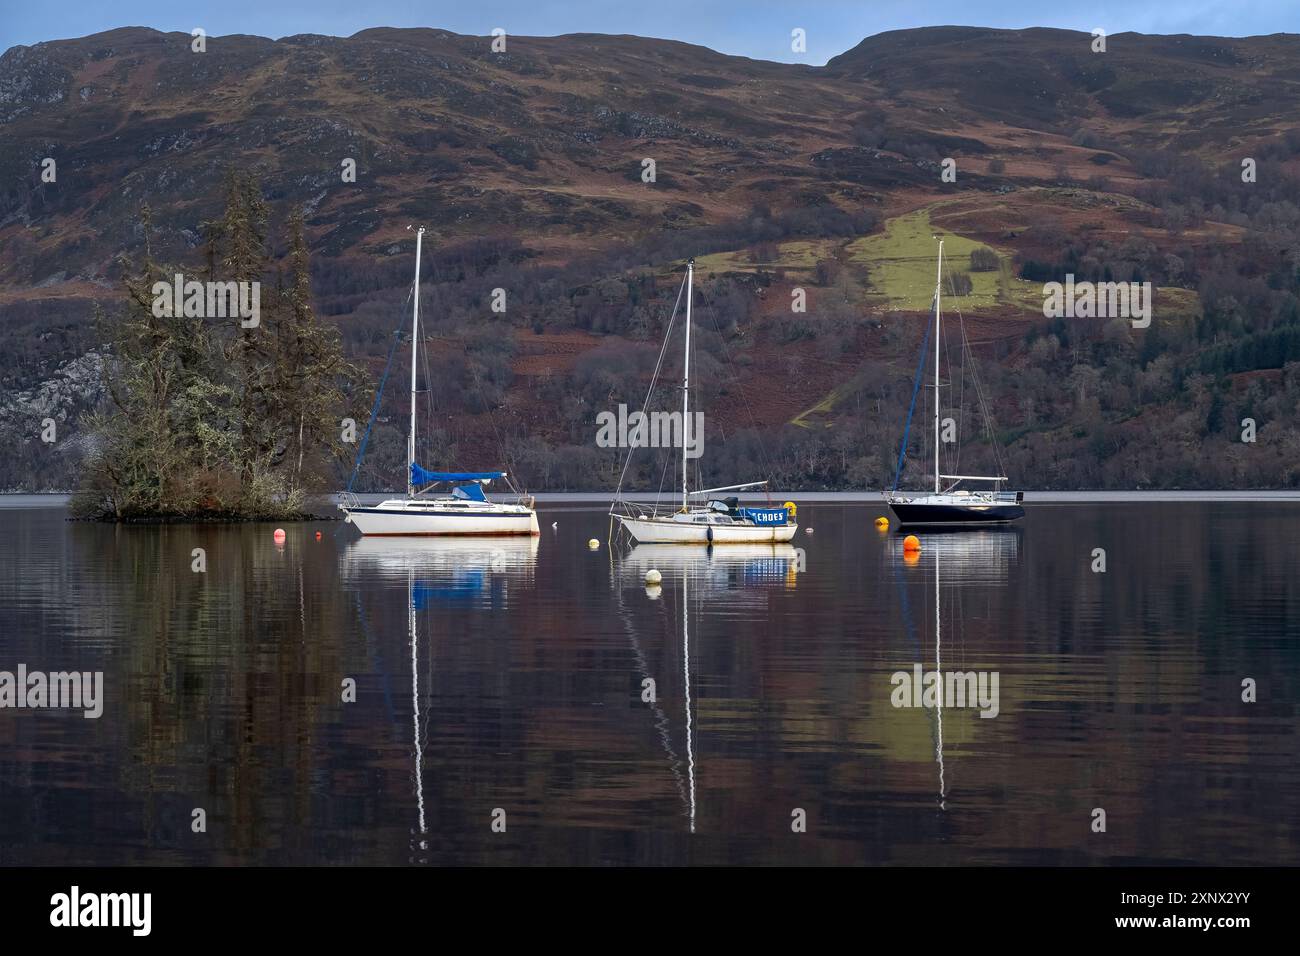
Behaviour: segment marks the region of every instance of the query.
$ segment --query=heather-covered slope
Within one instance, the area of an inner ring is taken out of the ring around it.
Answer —
[[[975,274],[976,295],[964,301],[1018,478],[1027,485],[1289,484],[1293,410],[1289,316],[1294,312],[1300,49],[1293,35],[1237,39],[1116,35],[1098,55],[1085,33],[944,27],[872,36],[822,69],[754,61],[671,41],[612,36],[510,37],[506,53],[492,53],[489,39],[429,30],[370,29],[352,37],[218,37],[194,54],[190,36],[133,28],[6,51],[0,63],[0,428],[19,451],[0,468],[0,486],[66,486],[78,455],[75,420],[95,402],[94,387],[63,388],[94,363],[93,303],[120,296],[118,254],[140,251],[139,206],[151,206],[159,255],[200,266],[204,223],[217,213],[226,168],[253,169],[274,207],[306,210],[318,310],[340,324],[348,348],[378,372],[410,278],[410,222],[430,228],[432,274],[426,274],[440,427],[438,454],[484,464],[503,452],[532,487],[592,487],[609,481],[609,456],[593,448],[595,411],[638,397],[685,255],[696,255],[717,322],[701,342],[718,367],[709,418],[721,445],[717,469],[763,464],[785,482],[823,488],[879,485],[892,459],[923,306],[901,281],[932,253],[913,240],[917,221],[997,253],[997,281]],[[1052,328],[1034,305],[1043,280],[1064,271],[1152,281],[1164,290],[1153,333],[1086,323]],[[35,436],[47,414],[65,423],[68,442],[45,447]],[[1229,440],[1247,410],[1262,422],[1256,446]],[[400,458],[400,438],[380,432],[377,459]],[[1241,183],[1240,160],[1257,159],[1258,182]],[[794,286],[808,292],[808,313],[789,311]],[[492,289],[508,291],[504,316],[488,308]],[[957,182],[941,181],[943,159],[956,160]],[[57,180],[42,182],[44,159],[56,160]],[[642,181],[644,159],[655,161],[655,182]],[[341,177],[344,161],[355,160],[356,182]]]

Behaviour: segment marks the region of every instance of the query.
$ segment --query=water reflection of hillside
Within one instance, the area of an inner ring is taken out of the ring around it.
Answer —
[[[0,719],[0,841],[15,862],[68,865],[130,861],[171,864],[470,863],[1096,864],[1110,862],[1285,864],[1300,845],[1294,675],[1300,638],[1300,511],[1241,505],[1118,505],[1036,509],[1020,535],[923,533],[920,559],[904,564],[898,535],[876,533],[864,508],[825,508],[792,590],[780,566],[803,561],[798,550],[588,552],[586,539],[604,535],[604,519],[570,517],[545,534],[535,562],[531,542],[348,540],[332,525],[290,526],[287,546],[275,547],[269,525],[119,527],[67,523],[60,512],[13,513],[9,548],[0,550],[0,617],[7,660],[52,668],[104,669],[108,704],[100,722],[26,710]],[[937,713],[892,707],[890,673],[936,660],[935,564],[938,568],[942,667],[1001,672],[1001,711],[995,720],[961,708],[943,710],[941,772]],[[436,587],[463,582],[462,596],[416,609],[419,643],[411,660],[412,574]],[[1122,823],[1099,841],[1086,826],[1096,804]],[[1256,677],[1266,695],[1253,708],[1240,702],[1242,677]],[[809,834],[788,839],[791,806],[809,809]],[[510,832],[494,835],[486,824],[493,806],[510,808]],[[191,807],[207,808],[210,832],[198,841],[188,827]],[[657,597],[647,595],[642,575],[652,561],[664,576]],[[1091,551],[1108,551],[1109,573],[1091,571]],[[357,703],[340,702],[343,679],[357,679]],[[192,570],[193,548],[206,550],[206,572]],[[641,699],[646,678],[657,685],[654,705]]]

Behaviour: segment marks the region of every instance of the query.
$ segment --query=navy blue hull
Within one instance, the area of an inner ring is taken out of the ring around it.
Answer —
[[[1020,519],[1024,514],[1024,508],[1018,504],[980,506],[972,505],[939,505],[891,503],[890,507],[901,525],[968,525],[973,526],[1004,523]]]

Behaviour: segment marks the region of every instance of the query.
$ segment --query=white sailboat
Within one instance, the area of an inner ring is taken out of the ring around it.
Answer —
[[[943,239],[939,239],[938,271],[934,299],[934,492],[897,492],[897,476],[894,489],[885,493],[885,499],[901,525],[934,525],[975,526],[1011,522],[1023,516],[1023,493],[1000,490],[1008,478],[998,475],[946,475],[940,473],[940,348]],[[994,487],[989,490],[969,490],[956,488],[963,481],[991,482]],[[951,482],[947,487],[942,486],[945,480]],[[908,440],[904,434],[904,451]]]
[[[687,263],[682,414],[681,504],[679,510],[663,511],[621,498],[621,484],[609,513],[638,543],[711,545],[718,544],[788,543],[797,532],[794,507],[790,502],[778,507],[742,507],[736,496],[721,497],[724,493],[765,488],[768,481],[762,481],[691,491],[689,485],[686,426],[690,421],[690,352],[694,259]],[[664,342],[671,333],[671,322]]]
[[[484,489],[493,480],[508,480],[505,472],[433,472],[425,470],[416,461],[416,442],[417,350],[419,342],[419,285],[423,230],[422,226],[417,232],[417,240],[413,305],[410,406],[410,422],[407,446],[407,493],[405,497],[388,499],[373,506],[364,506],[352,492],[345,492],[338,506],[363,535],[410,536],[448,535],[540,535],[539,527],[531,498],[521,495],[515,503],[494,502],[486,497]],[[440,486],[449,490],[436,497],[423,497],[429,490]]]

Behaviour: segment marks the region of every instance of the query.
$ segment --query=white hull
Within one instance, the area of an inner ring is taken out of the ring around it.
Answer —
[[[490,502],[468,505],[441,501],[429,502],[396,499],[371,507],[344,508],[347,518],[364,536],[464,536],[539,535],[540,531],[535,512],[521,505],[509,505]]]
[[[615,516],[637,542],[643,544],[690,544],[695,545],[789,543],[795,535],[798,526],[794,523],[777,526],[699,524],[670,517],[658,518],[633,518]]]

